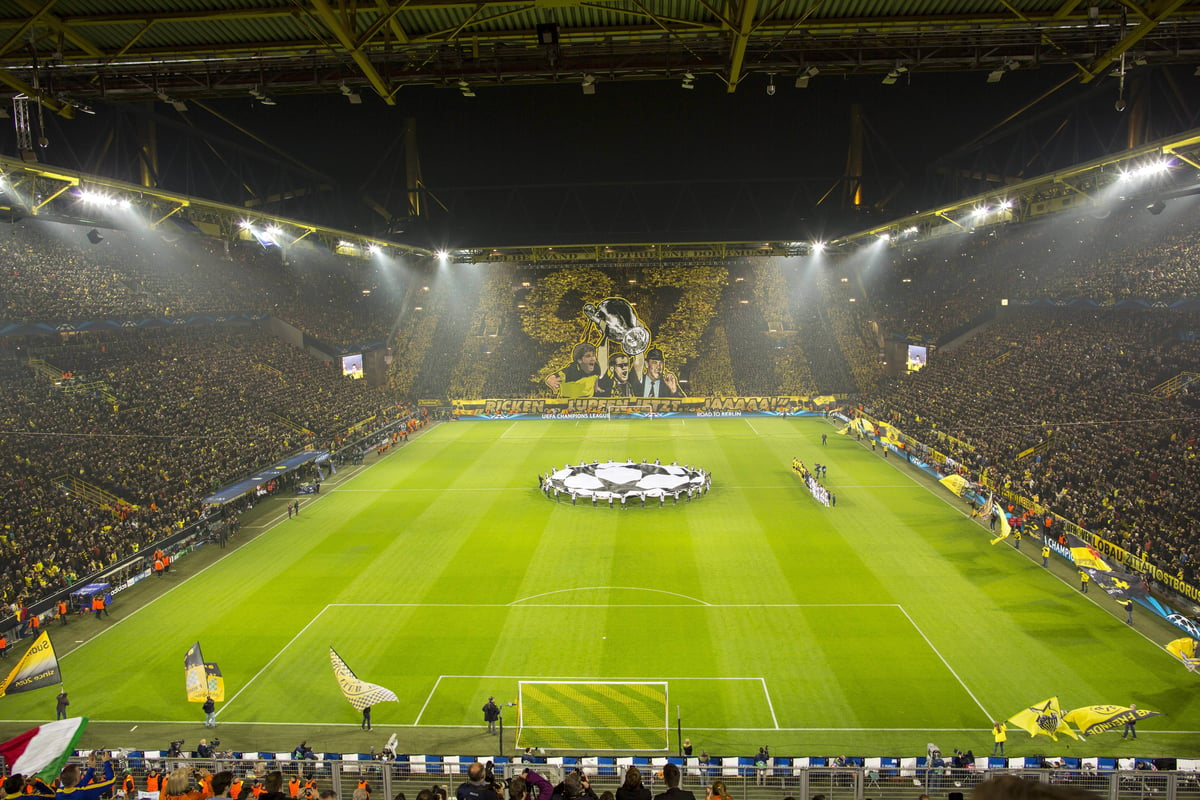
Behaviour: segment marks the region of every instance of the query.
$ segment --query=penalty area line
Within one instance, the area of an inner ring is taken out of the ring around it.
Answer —
[[[232,703],[278,660],[287,649],[296,641],[331,607],[327,604],[286,644],[236,693],[229,700],[225,702],[221,710],[217,712],[217,716],[226,711]]]

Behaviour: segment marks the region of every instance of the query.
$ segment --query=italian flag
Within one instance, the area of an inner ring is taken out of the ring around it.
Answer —
[[[9,766],[9,774],[36,775],[46,781],[54,780],[71,754],[88,721],[88,717],[77,717],[45,724],[0,744],[0,753]]]

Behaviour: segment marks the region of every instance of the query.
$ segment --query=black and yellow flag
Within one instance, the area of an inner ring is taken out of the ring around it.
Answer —
[[[210,695],[215,702],[223,702],[225,698],[225,690],[223,676],[217,664],[204,661],[199,642],[196,642],[187,652],[185,659],[185,679],[188,702],[204,703]]]
[[[1039,703],[1028,707],[1010,717],[1007,721],[1020,728],[1027,731],[1031,736],[1046,735],[1057,741],[1057,734],[1062,733],[1077,739],[1077,735],[1064,719],[1059,703],[1059,698],[1055,696]]]
[[[348,702],[358,711],[380,702],[391,701],[399,701],[397,696],[390,690],[383,687],[360,680],[335,650],[330,646],[330,657],[336,678],[343,693]]]
[[[44,630],[18,662],[14,668],[0,684],[0,697],[12,694],[33,690],[44,686],[63,683],[55,653],[48,634]]]

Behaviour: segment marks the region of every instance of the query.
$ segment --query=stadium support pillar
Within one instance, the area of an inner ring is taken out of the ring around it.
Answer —
[[[677,741],[679,756],[684,757],[681,721],[681,707],[677,705]]]

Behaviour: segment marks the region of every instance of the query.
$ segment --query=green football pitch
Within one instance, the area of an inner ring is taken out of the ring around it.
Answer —
[[[710,754],[747,754],[766,743],[778,755],[917,754],[927,745],[991,752],[990,723],[1056,694],[1064,707],[1132,703],[1167,714],[1141,723],[1136,746],[1110,733],[1079,742],[1010,732],[1009,754],[1200,755],[1200,711],[1195,680],[1160,646],[1178,634],[1144,612],[1130,628],[1115,601],[1095,589],[1084,596],[1065,562],[1043,569],[1034,543],[990,545],[988,531],[966,517],[961,501],[896,458],[885,459],[818,419],[737,418],[704,420],[463,422],[440,424],[366,467],[344,468],[290,520],[277,500],[247,516],[245,542],[223,553],[210,546],[182,560],[167,578],[148,580],[119,596],[111,619],[51,626],[74,713],[90,715],[89,746],[156,748],[206,735],[199,707],[184,700],[183,654],[196,640],[224,674],[228,693],[218,712],[223,749],[288,750],[302,738],[321,751],[364,751],[396,732],[402,752],[495,753],[499,744],[482,723],[481,707],[490,695],[503,705],[507,751],[519,742],[571,750],[675,750],[677,729]],[[552,501],[537,490],[538,475],[558,465],[611,458],[697,464],[713,474],[712,491],[689,502],[611,508]],[[359,714],[342,698],[328,658],[332,645],[362,679],[394,690],[400,700],[375,706],[373,733],[359,731]],[[0,734],[14,734],[52,713],[55,689],[0,698]],[[826,464],[837,508],[819,506],[789,469],[792,457]]]

